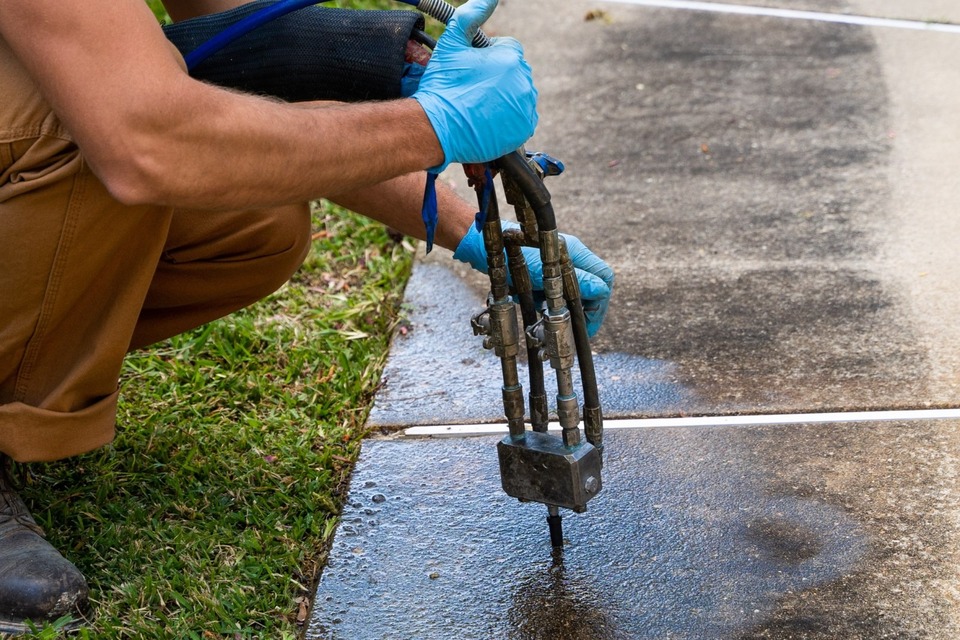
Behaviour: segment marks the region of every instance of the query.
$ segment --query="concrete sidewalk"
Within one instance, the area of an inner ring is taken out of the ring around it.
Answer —
[[[541,90],[541,125],[531,145],[562,158],[570,168],[550,185],[562,228],[579,236],[613,265],[619,277],[608,321],[595,342],[607,416],[667,415],[952,406],[960,383],[960,300],[950,293],[960,287],[960,267],[951,257],[960,222],[953,212],[960,183],[952,174],[959,161],[960,126],[952,115],[959,106],[958,36],[607,4],[604,19],[583,21],[592,4],[571,2],[560,12],[537,2],[509,3],[500,9],[493,29],[517,34],[525,43]],[[483,279],[464,277],[445,256],[433,256],[413,281],[413,332],[398,341],[372,425],[498,420],[499,391],[472,379],[490,373],[469,368],[487,360],[466,327],[470,313],[483,307]],[[446,389],[412,370],[408,352],[428,366],[453,366],[449,376],[464,382]]]
[[[960,35],[600,2],[503,1],[488,30],[523,40],[541,92],[541,125],[531,146],[564,159],[569,171],[549,183],[561,230],[576,234],[616,268],[617,285],[607,322],[594,343],[605,416],[620,417],[870,410],[957,406],[960,395],[960,267],[957,262],[960,144]],[[611,436],[604,491],[587,514],[567,518],[569,543],[562,564],[552,564],[539,505],[518,505],[499,493],[492,441],[370,441],[364,447],[344,519],[318,592],[308,637],[357,638],[954,638],[958,629],[956,422],[916,422],[618,433]],[[484,282],[440,255],[419,263],[407,292],[410,332],[396,340],[371,420],[372,427],[500,421],[502,413],[497,362],[469,332],[469,316],[483,308]],[[960,20],[954,2],[763,2],[772,6],[899,18]]]

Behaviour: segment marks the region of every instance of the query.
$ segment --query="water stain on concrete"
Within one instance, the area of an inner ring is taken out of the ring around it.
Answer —
[[[512,595],[514,605],[509,610],[508,619],[509,629],[507,637],[513,640],[536,640],[558,638],[581,640],[614,638],[619,635],[603,608],[598,605],[600,598],[594,591],[594,587],[575,573],[568,572],[564,563],[562,551],[551,551],[551,565],[545,570],[539,570],[517,585]]]
[[[705,268],[692,278],[690,269],[672,278],[663,273],[625,285],[636,297],[628,313],[614,313],[607,330],[631,336],[631,353],[658,360],[678,363],[677,379],[698,392],[697,404],[719,413],[820,410],[911,406],[925,400],[926,353],[904,328],[896,302],[879,281],[853,269],[779,268],[751,268],[722,275]]]
[[[316,599],[308,638],[555,638],[559,639],[730,638],[837,638],[918,637],[947,640],[960,630],[952,616],[957,550],[955,456],[942,446],[958,425],[949,422],[908,424],[651,430],[608,433],[605,487],[585,515],[566,514],[563,560],[551,555],[543,507],[509,500],[500,490],[493,439],[405,441],[366,442],[346,507]]]

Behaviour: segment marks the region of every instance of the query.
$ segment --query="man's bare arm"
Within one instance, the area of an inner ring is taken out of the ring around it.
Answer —
[[[38,83],[42,91],[78,143],[91,167],[119,200],[129,203],[145,202],[204,209],[227,209],[284,204],[357,189],[441,163],[444,155],[429,121],[415,100],[355,105],[288,105],[212,87],[188,78],[179,55],[167,42],[143,0],[6,0],[0,4],[0,31]]]
[[[425,177],[424,172],[399,177],[376,186],[355,191],[330,195],[329,199],[345,207],[381,222],[411,237],[425,240],[425,229],[420,215]],[[458,243],[474,220],[477,208],[459,197],[454,191],[438,180],[437,185],[438,207],[439,216],[435,236],[435,243],[452,251],[456,250]]]

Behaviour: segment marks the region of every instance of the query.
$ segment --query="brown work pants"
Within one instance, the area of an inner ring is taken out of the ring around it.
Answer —
[[[125,206],[113,199],[87,165],[81,153],[5,44],[0,38],[0,451],[20,461],[53,460],[85,452],[113,440],[119,371],[126,352],[174,335],[251,304],[281,286],[300,265],[309,249],[310,223],[307,205],[264,210],[223,213],[177,210],[155,206]]]

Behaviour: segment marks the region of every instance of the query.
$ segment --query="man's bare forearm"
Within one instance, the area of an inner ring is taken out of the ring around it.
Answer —
[[[206,209],[230,209],[276,205],[307,200],[366,187],[439,163],[443,156],[431,128],[417,102],[410,100],[354,105],[291,105],[269,102],[256,97],[239,95],[223,100],[218,89],[201,85],[203,91],[210,90],[209,101],[201,99],[198,108],[205,113],[202,122],[168,120],[163,133],[143,138],[148,147],[135,155],[158,163],[154,166],[142,164],[134,167],[140,172],[130,180],[146,187],[144,194],[134,193],[129,200]]]
[[[420,216],[425,178],[425,172],[403,176],[369,188],[332,195],[330,199],[345,207],[381,222],[411,237],[425,240],[425,229]],[[438,180],[437,184],[438,206],[438,223],[435,235],[435,241],[437,245],[454,251],[475,217],[476,207],[463,200],[451,189]]]

